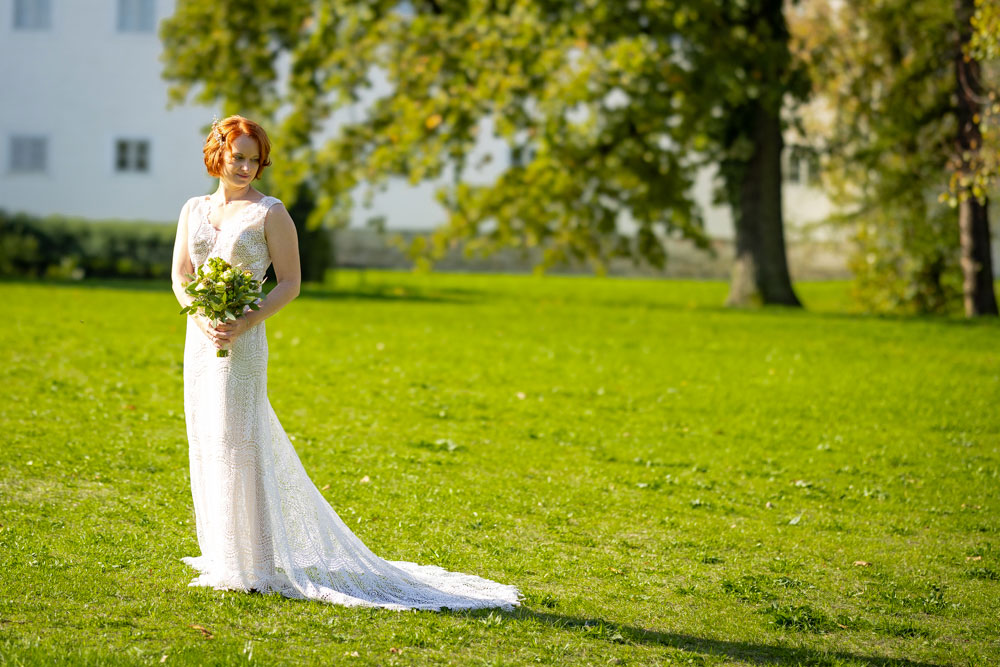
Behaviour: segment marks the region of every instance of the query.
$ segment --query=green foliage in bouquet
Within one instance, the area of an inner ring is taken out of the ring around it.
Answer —
[[[246,307],[258,311],[260,300],[265,296],[260,287],[264,281],[255,280],[251,271],[232,266],[222,258],[211,257],[197,269],[197,274],[187,274],[191,281],[185,285],[185,292],[193,297],[192,303],[181,309],[180,314],[201,313],[215,325],[220,322],[234,320],[243,314]],[[228,350],[221,349],[216,352],[219,357],[228,357]]]

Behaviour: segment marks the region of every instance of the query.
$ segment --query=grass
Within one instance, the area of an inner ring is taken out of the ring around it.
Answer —
[[[365,542],[382,557],[431,563],[519,585],[527,599],[519,611],[447,613],[365,610],[186,586],[194,574],[178,558],[196,554],[182,394],[183,319],[166,284],[3,282],[8,315],[2,330],[0,487],[0,664],[395,664],[976,665],[1000,662],[1000,527],[997,492],[1000,469],[1000,327],[996,322],[865,317],[848,314],[844,283],[799,284],[808,309],[723,310],[726,285],[710,282],[344,272],[328,284],[306,286],[301,297],[269,321],[269,398],[316,486]]]

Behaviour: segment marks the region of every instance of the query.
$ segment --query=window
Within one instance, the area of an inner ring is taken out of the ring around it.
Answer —
[[[803,164],[801,154],[797,146],[793,146],[788,149],[787,164],[785,170],[785,181],[791,183],[801,183],[801,169]]]
[[[811,147],[799,145],[791,145],[786,148],[784,171],[784,181],[791,183],[814,185],[818,184],[819,180],[820,161],[818,152]]]
[[[13,25],[16,30],[47,30],[51,28],[51,5],[50,0],[14,0],[14,16]]]
[[[153,32],[155,27],[155,7],[154,0],[118,0],[118,32]]]
[[[116,141],[115,160],[116,172],[149,172],[149,149],[150,145],[148,140],[120,139]]]
[[[10,143],[10,171],[15,172],[45,172],[47,167],[47,138],[39,136],[13,136]]]

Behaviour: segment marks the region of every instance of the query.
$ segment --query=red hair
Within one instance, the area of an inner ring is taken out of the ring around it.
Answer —
[[[248,135],[255,139],[258,145],[260,153],[260,160],[258,169],[254,179],[259,179],[265,167],[269,166],[270,141],[264,129],[257,123],[238,115],[234,115],[226,118],[213,125],[203,145],[204,161],[209,175],[216,178],[221,175],[223,163],[226,157],[225,153],[230,150],[232,142],[241,135]],[[217,134],[221,135],[221,142]]]

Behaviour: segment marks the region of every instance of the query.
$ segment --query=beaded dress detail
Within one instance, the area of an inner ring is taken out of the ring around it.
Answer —
[[[275,592],[290,598],[313,599],[341,605],[430,610],[498,607],[509,610],[521,603],[517,588],[472,575],[447,571],[441,567],[380,559],[349,529],[310,480],[269,402],[266,384],[268,349],[264,320],[233,341],[228,357],[218,357],[214,345],[188,316],[183,365],[185,419],[189,444],[190,474],[200,556],[181,558],[199,573],[188,585],[228,590]],[[187,219],[189,253],[195,270],[213,255],[252,271],[255,280],[262,280],[271,261],[263,225],[268,209],[280,201],[269,196],[251,204],[217,231],[208,220],[211,203],[208,197],[195,197],[186,203],[180,216]]]

